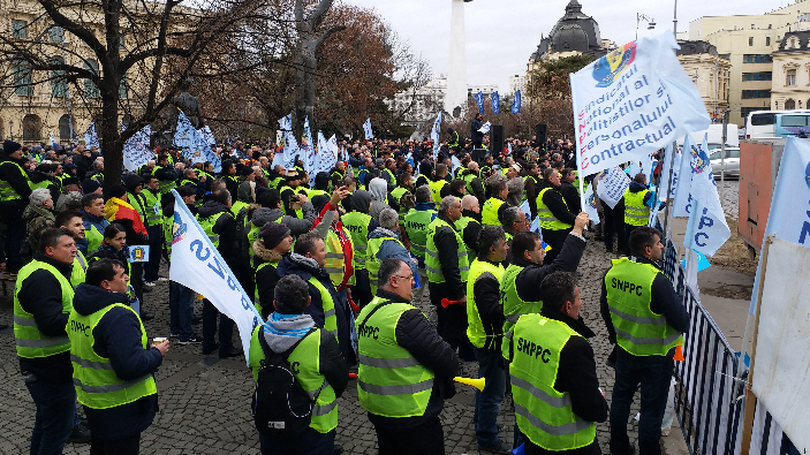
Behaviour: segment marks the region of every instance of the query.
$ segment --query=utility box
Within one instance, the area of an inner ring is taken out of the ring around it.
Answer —
[[[749,253],[752,258],[758,253],[762,243],[770,210],[771,199],[785,143],[783,138],[740,142],[739,212],[738,217],[738,232],[748,246]]]

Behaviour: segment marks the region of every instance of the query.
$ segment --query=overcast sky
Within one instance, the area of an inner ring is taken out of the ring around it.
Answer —
[[[524,74],[529,57],[536,49],[542,35],[547,35],[553,26],[562,16],[569,0],[475,0],[465,6],[467,45],[467,78],[469,84],[497,84],[502,93],[508,91],[508,80],[511,75]],[[407,40],[415,51],[428,59],[435,74],[446,73],[449,51],[449,30],[451,2],[447,0],[343,0],[347,3],[375,9],[401,37]],[[642,13],[656,21],[656,29],[673,29],[674,0],[652,2],[645,0],[605,1],[580,0],[584,14],[593,17],[599,25],[602,39],[609,39],[619,45],[634,40],[636,30],[636,13]],[[678,31],[688,30],[689,22],[703,16],[760,14],[794,3],[780,0],[735,1],[725,0],[708,1],[702,0],[680,0],[678,4]],[[645,33],[647,25],[643,20],[639,26],[639,37]]]

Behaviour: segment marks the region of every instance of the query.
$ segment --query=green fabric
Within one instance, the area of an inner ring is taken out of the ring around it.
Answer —
[[[492,274],[499,283],[504,272],[504,268],[500,265],[495,265],[489,262],[475,259],[470,266],[469,278],[466,285],[467,297],[467,302],[466,307],[468,324],[467,331],[467,335],[472,345],[478,348],[491,349],[495,348],[503,333],[487,334],[480,316],[475,298],[474,288],[476,280],[482,275],[486,273]]]
[[[650,190],[644,190],[636,192],[631,192],[628,187],[624,194],[625,209],[624,216],[624,223],[633,226],[645,226],[648,224],[650,212],[650,208],[644,205],[644,198],[649,191]]]
[[[177,186],[175,180],[165,180],[159,179],[159,187],[158,191],[161,196],[170,193],[173,188],[174,190]],[[164,169],[164,166],[156,166],[152,172],[154,176],[158,170]]]
[[[292,372],[302,387],[314,400],[311,421],[309,427],[321,433],[328,433],[336,428],[338,423],[338,406],[334,390],[320,371],[320,344],[321,340],[320,329],[316,329],[304,337],[289,355],[288,360],[291,365],[296,365]],[[258,337],[263,336],[261,324],[253,330],[251,338],[248,361],[253,373],[254,382],[258,380],[258,373],[262,366],[262,362],[266,357]]]
[[[409,352],[398,344],[396,337],[396,326],[403,312],[414,309],[412,305],[404,303],[388,303],[369,317],[371,311],[379,305],[389,301],[376,296],[370,303],[363,308],[357,318],[359,363],[358,370],[358,398],[362,407],[370,413],[386,417],[399,418],[424,415],[431,395],[435,376],[433,372],[420,364]]]
[[[571,229],[572,225],[563,222],[557,219],[546,204],[543,201],[543,197],[547,191],[551,191],[553,188],[547,187],[540,191],[537,197],[536,202],[537,212],[542,229],[549,230],[562,230]],[[565,204],[564,199],[563,202]]]
[[[114,308],[119,307],[131,311],[138,319],[141,335],[141,347],[147,349],[148,341],[145,329],[136,312],[126,305],[117,303],[105,307],[89,315],[80,315],[75,310],[71,311],[68,322],[68,335],[70,339],[70,345],[74,384],[78,401],[83,405],[92,409],[108,409],[134,402],[141,398],[157,393],[155,379],[151,373],[132,380],[122,380],[116,374],[109,358],[99,356],[94,349],[95,344],[94,331],[105,314]]]
[[[515,408],[516,422],[520,430],[532,443],[550,451],[558,451],[571,450],[587,446],[594,442],[596,435],[595,424],[581,419],[573,412],[570,395],[566,392],[560,392],[554,388],[559,368],[560,352],[571,337],[581,336],[564,323],[546,318],[538,314],[528,314],[520,317],[511,335],[514,355],[509,367]]]
[[[458,232],[461,233],[463,239],[464,231],[470,223],[479,224],[478,221],[470,217],[464,216],[457,220],[454,224]],[[463,246],[470,258],[471,257],[475,257],[476,252],[472,249],[464,242]]]
[[[429,183],[429,187],[432,193],[432,199],[434,203],[439,204],[442,198],[441,196],[441,192],[444,187],[449,184],[445,179],[441,179],[436,181],[432,181]]]
[[[446,282],[439,259],[438,249],[435,244],[435,237],[438,229],[444,227],[448,228],[454,233],[459,251],[457,264],[460,272],[460,281],[466,282],[469,271],[469,255],[466,250],[462,251],[464,248],[464,242],[460,232],[442,219],[437,217],[430,224],[428,230],[427,245],[425,262],[426,270],[429,282],[438,284]]]
[[[673,348],[683,344],[683,339],[680,333],[669,325],[663,315],[655,313],[650,309],[652,283],[661,271],[649,264],[638,263],[625,258],[612,261],[613,265],[604,278],[610,315],[616,332],[617,344],[630,354],[638,356],[665,356]]]
[[[542,301],[530,302],[526,302],[519,297],[516,287],[516,280],[518,276],[525,268],[511,263],[506,269],[501,280],[501,301],[503,308],[505,318],[504,323],[504,333],[510,331],[519,317],[524,314],[535,313],[539,313],[542,309]]]
[[[101,245],[103,241],[103,233],[99,232],[95,225],[91,225],[91,229],[85,231],[85,237],[87,241],[87,251],[88,255],[93,252],[97,250]]]
[[[411,245],[411,253],[418,258],[425,259],[427,242],[428,228],[432,220],[438,213],[434,210],[420,210],[412,209],[405,215],[404,224],[405,230]]]
[[[331,293],[315,276],[311,276],[307,281],[317,289],[320,295],[322,304],[322,308],[324,315],[324,329],[331,333],[338,339],[337,321],[335,303]]]
[[[224,215],[227,212],[219,212],[208,217],[201,217],[197,214],[198,221],[200,225],[203,229],[205,233],[213,243],[214,247],[218,248],[220,241],[220,236],[213,232],[213,228],[220,217]]]
[[[77,250],[72,269],[70,279],[69,281],[74,288],[85,281],[86,277],[86,271],[88,267],[88,263],[85,257],[81,251]]]
[[[161,202],[160,194],[154,194],[150,188],[144,188],[141,193],[144,197],[145,207],[145,214],[142,214],[142,219],[145,220],[145,224],[149,226],[162,226],[164,217]]]
[[[352,243],[354,247],[354,257],[356,270],[366,270],[366,265],[368,242],[369,228],[372,218],[370,215],[356,211],[347,213],[341,217],[343,225],[351,236]]]
[[[382,245],[386,241],[394,241],[404,248],[404,246],[401,241],[397,238],[389,236],[371,238],[368,243],[368,254],[367,269],[369,273],[370,284],[372,295],[376,295],[378,287],[378,275],[382,259],[377,257]]]
[[[498,198],[492,197],[485,202],[481,212],[482,216],[482,225],[497,226],[502,226],[502,223],[499,219],[498,214],[500,207],[506,203],[506,202]]]
[[[61,287],[62,314],[69,314],[73,306],[74,290],[67,278],[53,266],[45,262],[33,260],[19,271],[15,285],[14,300],[14,321],[13,325],[17,355],[24,358],[37,358],[46,357],[65,352],[71,348],[67,335],[54,337],[47,336],[39,330],[32,314],[25,311],[19,301],[19,293],[23,283],[32,273],[38,270],[45,270],[52,274],[58,281]]]

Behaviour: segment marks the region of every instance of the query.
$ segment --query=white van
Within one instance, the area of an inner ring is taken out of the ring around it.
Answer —
[[[711,124],[707,130],[691,133],[690,133],[693,143],[698,144],[701,144],[705,133],[707,136],[707,142],[709,151],[720,148],[722,141],[722,124]],[[726,146],[739,148],[739,134],[737,125],[731,124],[727,124],[726,142]],[[683,146],[683,138],[679,138],[677,142],[679,146]]]

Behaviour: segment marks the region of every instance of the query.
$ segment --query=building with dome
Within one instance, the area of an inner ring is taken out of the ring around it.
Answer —
[[[581,4],[576,0],[570,0],[565,9],[565,14],[559,19],[550,32],[548,36],[543,37],[535,52],[530,56],[528,70],[532,71],[538,62],[545,59],[556,59],[574,55],[585,54],[592,55],[595,59],[604,55],[609,51],[609,42],[601,38],[598,23],[591,17],[583,13]]]

